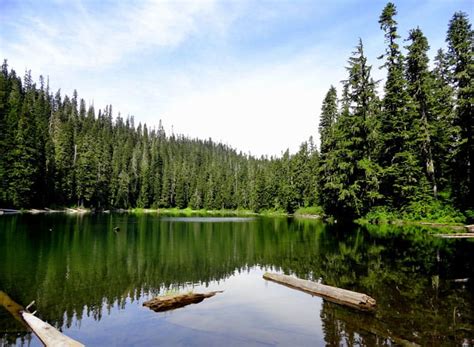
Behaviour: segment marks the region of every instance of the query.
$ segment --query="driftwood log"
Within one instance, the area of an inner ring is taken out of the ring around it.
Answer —
[[[56,329],[48,323],[43,321],[32,314],[25,311],[21,312],[22,318],[38,337],[45,346],[50,347],[48,346],[54,347],[58,346],[65,347],[84,347],[84,345],[76,341],[61,333]]]
[[[263,276],[264,279],[276,282],[292,288],[300,290],[310,294],[320,296],[329,301],[361,310],[366,311],[371,311],[375,309],[376,305],[376,301],[368,295],[322,284],[285,275],[269,273],[265,273]]]
[[[162,312],[179,308],[192,304],[200,303],[205,299],[213,296],[218,293],[222,293],[222,291],[212,291],[214,292],[202,293],[192,293],[172,295],[160,296],[154,298],[150,300],[143,303],[143,306],[148,307],[156,312]]]
[[[442,238],[450,238],[448,239],[455,238],[474,238],[474,233],[470,232],[468,233],[461,233],[443,234],[434,234],[434,236]]]
[[[34,304],[33,302],[25,308],[24,308],[13,300],[4,292],[0,290],[0,306],[2,306],[11,313],[13,317],[21,322],[25,326],[33,331],[45,346],[76,347],[84,347],[84,345],[64,335],[52,326],[38,318],[33,314],[28,312],[28,308]]]
[[[465,228],[467,232],[474,233],[474,224],[470,225],[465,225]]]

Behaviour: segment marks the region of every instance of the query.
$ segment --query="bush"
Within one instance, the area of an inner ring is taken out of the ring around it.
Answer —
[[[384,206],[378,206],[371,209],[365,216],[358,220],[359,223],[376,223],[383,224],[397,221],[406,221],[421,222],[419,221],[432,222],[446,224],[451,224],[466,223],[466,216],[464,215],[450,204],[440,199],[438,200],[432,199],[425,201],[414,201],[399,210],[393,210]]]
[[[309,206],[305,207],[301,207],[296,210],[294,214],[297,215],[313,215],[322,216],[324,213],[323,209],[319,206]]]
[[[417,201],[411,203],[402,209],[402,219],[414,221],[430,221],[440,223],[464,223],[467,219],[459,210],[455,209],[452,205],[444,203],[440,200],[434,200],[426,202]]]

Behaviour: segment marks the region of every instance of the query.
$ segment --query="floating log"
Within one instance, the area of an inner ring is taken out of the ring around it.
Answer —
[[[469,278],[461,278],[459,279],[453,279],[452,281],[456,283],[465,283],[469,282]]]
[[[33,331],[38,337],[45,346],[49,347],[49,346],[80,347],[84,347],[84,345],[64,335],[48,323],[43,321],[32,314],[22,310],[21,315],[27,324]]]
[[[322,284],[285,275],[269,273],[265,273],[263,276],[264,279],[273,281],[283,285],[306,292],[310,294],[320,296],[329,301],[361,310],[366,311],[371,311],[375,309],[376,305],[376,301],[368,295]]]
[[[214,292],[202,293],[194,293],[171,295],[163,296],[159,296],[152,299],[143,303],[143,307],[144,306],[148,307],[156,312],[162,312],[179,308],[192,304],[200,303],[205,299],[213,296],[218,293],[222,293],[222,291],[212,291]]]
[[[11,209],[0,208],[0,210],[2,213],[3,214],[18,214],[22,211],[19,210]]]
[[[451,234],[434,234],[434,236],[442,238],[450,238],[448,239],[455,238],[474,238],[474,233],[453,233]]]
[[[84,347],[84,345],[64,335],[49,324],[41,320],[27,311],[34,303],[34,301],[29,304],[26,308],[24,308],[13,300],[4,292],[0,290],[0,306],[2,306],[13,315],[12,316],[34,332],[45,346],[78,347]]]

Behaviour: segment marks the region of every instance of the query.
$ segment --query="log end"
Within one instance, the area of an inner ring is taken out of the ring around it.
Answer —
[[[474,224],[472,225],[465,225],[465,228],[467,231],[468,232],[474,233]]]
[[[359,304],[361,309],[364,309],[368,311],[372,311],[376,309],[376,300],[373,298],[367,295],[364,295],[363,299]]]

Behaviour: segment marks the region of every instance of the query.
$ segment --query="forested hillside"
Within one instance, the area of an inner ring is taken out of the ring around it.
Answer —
[[[155,130],[141,124],[135,125],[133,118],[113,117],[111,105],[96,112],[94,106],[86,104],[76,93],[71,97],[62,97],[59,91],[52,95],[41,77],[39,87],[32,80],[30,72],[21,80],[4,62],[0,76],[1,153],[0,170],[0,204],[6,207],[67,206],[74,205],[99,208],[164,207],[220,209],[233,209],[240,208],[256,210],[275,208],[291,211],[304,204],[313,204],[316,195],[312,175],[316,168],[317,153],[314,144],[303,144],[299,153],[290,157],[287,151],[281,158],[266,158],[256,159],[210,140],[201,140],[166,134],[161,125]]]
[[[166,134],[162,126],[150,128],[142,124],[135,125],[132,117],[123,118],[112,113],[112,105],[97,111],[74,93],[72,97],[62,96],[60,92],[52,93],[42,77],[37,86],[28,71],[22,79],[3,62],[0,77],[0,206],[5,207],[82,206],[99,208],[170,207],[201,209],[278,209],[290,212],[304,206],[321,205],[327,214],[355,218],[368,214],[375,216],[403,211],[424,219],[440,210],[450,218],[462,220],[459,210],[474,218],[474,118],[473,114],[474,34],[466,13],[455,13],[448,25],[445,50],[438,49],[434,63],[428,59],[429,43],[420,28],[411,29],[404,41],[397,31],[396,6],[388,2],[379,19],[380,28],[385,34],[385,51],[379,59],[386,73],[383,95],[378,95],[378,83],[372,77],[361,39],[347,63],[347,76],[338,95],[337,89],[331,86],[322,105],[319,129],[321,143],[318,152],[312,139],[302,144],[298,153],[291,156],[287,150],[280,158],[256,158],[210,140],[191,139],[180,135]]]

